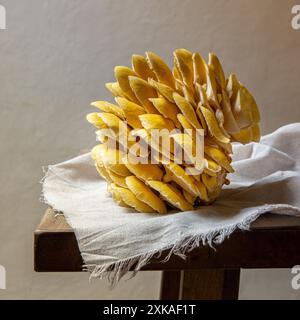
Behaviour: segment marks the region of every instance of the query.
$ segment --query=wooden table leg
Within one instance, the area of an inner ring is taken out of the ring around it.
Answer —
[[[178,300],[180,295],[181,275],[181,271],[163,271],[162,274],[161,284],[160,293],[160,300]]]
[[[184,300],[192,299],[199,300],[238,300],[240,269],[203,269],[201,270],[191,270],[183,271],[181,299]]]

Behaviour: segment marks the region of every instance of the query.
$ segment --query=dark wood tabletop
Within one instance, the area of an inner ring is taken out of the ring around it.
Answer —
[[[185,270],[214,269],[267,268],[289,268],[300,263],[300,218],[290,216],[273,214],[268,213],[262,216],[252,223],[250,231],[237,230],[227,239],[221,245],[215,245],[215,249],[208,246],[201,246],[193,250],[188,256],[186,260],[184,260],[174,254],[167,263],[160,263],[164,256],[163,254],[159,259],[154,257],[149,264],[144,267],[143,270]],[[56,215],[54,211],[49,208],[44,215],[34,234],[34,264],[35,270],[39,272],[66,271],[82,271],[82,260],[74,232],[65,219],[63,215]]]

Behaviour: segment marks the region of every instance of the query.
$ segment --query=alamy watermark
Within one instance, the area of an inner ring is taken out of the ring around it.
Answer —
[[[207,164],[204,157],[204,129],[184,129],[183,132],[178,129],[169,130],[165,128],[163,129],[136,129],[129,131],[127,123],[122,122],[114,128],[104,128],[97,131],[97,140],[104,144],[105,148],[116,150],[117,149],[121,151],[114,154],[110,159],[111,164],[125,163],[136,164],[157,164],[161,163],[165,165],[172,163],[180,165],[184,164],[187,175],[196,175],[202,172],[204,168]],[[98,150],[101,159],[103,148]]]
[[[2,5],[0,5],[0,30],[5,30],[6,28],[6,10],[4,6]]]
[[[294,273],[294,275],[291,281],[291,285],[294,290],[299,290],[300,288],[300,265],[296,265],[292,268],[291,272],[293,275]]]
[[[0,265],[0,289],[5,290],[6,288],[6,270],[4,266]]]
[[[300,5],[294,5],[291,10],[291,13],[294,15],[291,21],[291,25],[294,30],[299,30],[300,28]]]

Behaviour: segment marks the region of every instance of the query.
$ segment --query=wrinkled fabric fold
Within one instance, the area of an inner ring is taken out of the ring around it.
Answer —
[[[233,146],[233,165],[235,172],[229,176],[231,184],[225,187],[220,196],[212,205],[201,207],[195,211],[175,212],[165,215],[136,213],[132,210],[119,207],[110,197],[106,189],[107,183],[100,178],[88,153],[56,165],[50,165],[43,181],[43,193],[44,201],[58,211],[63,212],[69,224],[74,230],[85,265],[85,269],[90,271],[92,277],[99,277],[108,276],[113,286],[133,265],[136,272],[143,266],[155,255],[169,249],[169,254],[165,260],[172,254],[177,254],[184,258],[187,252],[202,244],[211,245],[220,243],[236,229],[248,229],[250,224],[260,215],[266,212],[294,215],[300,215],[300,122],[282,127],[270,134],[262,137],[261,142]]]

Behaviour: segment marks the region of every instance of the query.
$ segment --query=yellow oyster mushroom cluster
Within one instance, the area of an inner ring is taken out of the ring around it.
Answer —
[[[116,202],[121,206],[133,208],[140,212],[166,214],[172,207],[184,211],[191,210],[210,203],[218,197],[224,184],[228,184],[227,174],[233,172],[231,164],[232,142],[247,143],[260,140],[260,119],[259,110],[252,95],[233,73],[226,77],[221,64],[216,55],[211,52],[207,63],[198,52],[193,53],[185,49],[178,49],[173,52],[174,64],[172,70],[156,53],[146,52],[146,56],[132,55],[132,67],[120,66],[115,67],[114,71],[116,82],[107,83],[106,87],[114,96],[115,103],[104,101],[96,101],[91,105],[101,110],[87,115],[87,120],[98,129],[111,129],[118,139],[121,135],[119,125],[124,125],[126,132],[133,136],[139,132],[139,137],[148,137],[151,129],[176,129],[180,131],[172,137],[179,144],[185,129],[191,129],[190,144],[194,143],[196,129],[202,129],[204,134],[204,167],[197,174],[189,175],[185,169],[192,164],[176,163],[174,156],[169,163],[158,160],[158,163],[133,163],[125,161],[126,149],[119,140],[115,147],[110,147],[104,135],[97,134],[101,143],[94,147],[91,154],[98,172],[108,182],[108,190]],[[165,150],[157,148],[162,155]],[[146,157],[152,156],[150,150]]]

